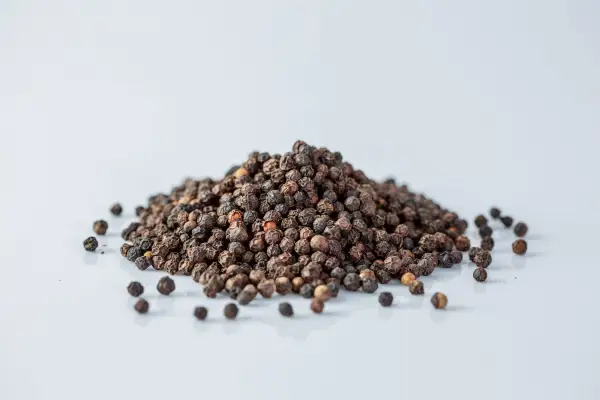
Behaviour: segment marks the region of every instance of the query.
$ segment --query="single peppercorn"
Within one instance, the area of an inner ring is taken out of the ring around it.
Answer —
[[[124,243],[120,248],[120,252],[123,257],[127,257],[127,253],[132,246],[133,245],[127,244],[129,243]]]
[[[386,307],[388,307],[392,305],[393,301],[393,297],[392,293],[388,292],[383,292],[379,294],[378,300],[381,306]]]
[[[453,264],[459,264],[462,262],[463,258],[463,253],[460,251],[452,251],[450,253]]]
[[[315,298],[319,298],[321,301],[325,302],[331,298],[332,294],[327,285],[323,284],[324,285],[318,285],[314,290],[314,296]]]
[[[514,221],[512,217],[508,216],[502,216],[500,219],[502,223],[506,228],[510,228],[513,224]]]
[[[324,302],[318,298],[313,298],[310,305],[311,310],[315,313],[318,314],[322,313],[324,309]]]
[[[135,215],[139,217],[144,210],[144,207],[140,206],[137,206],[135,209]]]
[[[424,286],[422,282],[418,280],[415,280],[409,284],[409,292],[414,295],[420,295],[424,294]]]
[[[482,238],[491,237],[493,233],[493,229],[489,226],[487,224],[479,229],[479,233]]]
[[[514,231],[515,235],[519,237],[523,237],[527,234],[528,230],[528,226],[524,223],[522,222],[518,222],[514,227]]]
[[[149,304],[145,299],[141,298],[135,303],[134,308],[139,314],[145,314],[148,312],[149,308]]]
[[[477,267],[473,273],[473,277],[476,281],[481,282],[482,282],[486,281],[487,277],[487,273],[486,269]]]
[[[238,314],[239,310],[236,304],[234,303],[228,303],[224,308],[224,315],[227,319],[232,320],[236,319],[236,318]]]
[[[471,248],[470,248],[468,253],[469,259],[471,262],[475,262],[475,257],[478,253],[482,251],[483,250],[479,247],[473,247]]]
[[[477,228],[482,228],[482,227],[487,225],[488,221],[486,217],[485,216],[480,214],[475,218],[474,222]]]
[[[462,251],[468,251],[471,247],[470,241],[468,237],[463,235],[456,237],[455,243],[457,250]]]
[[[302,285],[299,291],[299,293],[302,297],[307,298],[311,298],[313,297],[314,289],[311,284],[305,283],[306,284]]]
[[[344,287],[348,290],[351,291],[356,291],[360,288],[361,284],[361,281],[359,275],[355,273],[349,273],[344,277],[343,283]]]
[[[89,237],[83,241],[83,245],[86,251],[93,252],[97,249],[98,245],[98,242],[96,238],[94,237]]]
[[[454,262],[452,256],[449,252],[442,252],[439,256],[439,265],[443,268],[451,268],[454,264]]]
[[[170,295],[175,289],[175,282],[169,276],[165,276],[161,278],[160,278],[157,284],[157,290],[160,294],[165,295]]]
[[[495,243],[492,237],[484,237],[482,240],[480,245],[481,249],[488,251],[492,251],[493,248]]]
[[[279,304],[278,309],[280,314],[285,317],[289,317],[293,316],[293,309],[290,303],[284,302],[283,302]]]
[[[99,220],[94,222],[93,227],[93,231],[98,235],[105,235],[108,228],[108,223],[103,220]]]
[[[490,210],[490,215],[492,218],[497,220],[501,215],[501,211],[500,209],[496,207],[492,207]]]
[[[437,309],[444,309],[447,305],[447,299],[446,295],[440,292],[437,292],[432,296],[431,301],[432,305]]]
[[[512,249],[515,254],[520,255],[524,255],[527,251],[527,243],[525,240],[521,239],[516,239],[512,244]]]
[[[281,295],[285,295],[291,292],[292,290],[292,284],[289,279],[290,278],[284,277],[279,277],[275,279],[275,285],[277,293]]]
[[[141,283],[140,283],[136,281],[132,281],[127,287],[127,290],[130,295],[134,297],[138,297],[143,294],[144,290],[144,288]]]
[[[488,268],[492,261],[492,257],[490,253],[489,252],[485,250],[481,250],[474,256],[473,261],[478,267],[483,268]]]
[[[405,286],[409,286],[416,278],[414,274],[410,272],[407,272],[403,274],[400,280],[401,284]]]
[[[119,203],[114,203],[110,208],[110,213],[114,215],[115,216],[119,216],[121,215],[123,210],[121,204]]]
[[[141,270],[145,270],[149,267],[151,266],[149,258],[145,257],[146,256],[141,256],[136,259],[135,262],[136,267]]]
[[[199,307],[195,307],[194,311],[194,315],[196,319],[202,321],[206,319],[208,314],[208,310],[207,308],[202,306],[197,306]]]
[[[378,288],[378,282],[376,278],[374,277],[368,277],[364,279],[363,279],[361,283],[363,293],[374,293]]]

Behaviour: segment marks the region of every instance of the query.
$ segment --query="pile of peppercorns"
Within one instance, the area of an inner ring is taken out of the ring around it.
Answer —
[[[205,295],[211,299],[224,292],[241,305],[247,305],[259,295],[268,299],[276,292],[282,296],[293,292],[312,300],[310,308],[316,313],[322,312],[326,301],[337,296],[340,289],[373,293],[379,286],[397,278],[414,295],[424,295],[424,286],[418,277],[431,275],[438,268],[449,268],[462,262],[464,252],[468,251],[469,259],[478,266],[472,277],[481,282],[487,279],[486,269],[492,262],[490,251],[494,248],[493,231],[484,215],[480,215],[474,220],[482,239],[480,247],[472,247],[466,233],[467,221],[423,195],[411,192],[406,185],[397,185],[392,178],[378,184],[344,160],[341,154],[296,141],[291,151],[282,155],[253,152],[243,164],[231,168],[221,180],[186,180],[169,194],[158,194],[150,197],[146,206],[136,208],[137,220],[122,230],[121,254],[142,270],[152,268],[174,275],[187,275],[202,285]],[[169,295],[175,288],[174,281],[166,275],[156,285],[160,294]],[[489,214],[509,228],[514,220],[493,207]],[[437,293],[430,299],[435,308],[444,308],[448,302],[445,294]],[[133,281],[128,287],[129,293],[137,298],[144,292],[141,284]],[[526,241],[519,239],[513,243],[513,252],[522,255],[527,251]],[[104,235],[109,227],[105,220],[93,224],[95,234]],[[237,317],[238,307],[230,302],[223,312],[230,319]],[[390,306],[393,299],[391,293],[385,292],[378,297],[382,306]],[[84,240],[85,250],[93,251],[99,246],[95,237]],[[293,312],[290,303],[281,303],[278,311],[289,318]],[[149,303],[141,298],[134,307],[139,313],[147,313]],[[197,307],[193,314],[200,320],[206,319],[207,308]],[[518,223],[513,230],[521,238],[527,231],[526,224]],[[117,203],[109,209],[113,215],[120,216],[123,208]]]

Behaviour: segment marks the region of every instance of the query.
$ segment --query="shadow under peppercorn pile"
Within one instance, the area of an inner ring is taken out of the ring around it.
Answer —
[[[121,234],[126,242],[121,249],[121,254],[142,270],[151,267],[173,274],[191,275],[194,280],[204,285],[204,293],[211,298],[224,290],[245,304],[253,300],[258,293],[267,298],[275,292],[286,294],[293,291],[309,298],[315,295],[315,289],[323,284],[332,293],[342,286],[351,291],[363,290],[370,293],[376,290],[378,282],[385,284],[409,271],[416,277],[430,275],[436,267],[448,267],[462,260],[462,252],[470,249],[469,239],[463,235],[467,228],[467,222],[423,195],[411,192],[406,185],[398,186],[393,180],[377,183],[342,159],[341,154],[296,141],[291,152],[282,155],[253,152],[243,164],[230,169],[223,179],[186,180],[169,194],[160,194],[150,197],[147,206],[135,209],[140,221],[130,224]]]

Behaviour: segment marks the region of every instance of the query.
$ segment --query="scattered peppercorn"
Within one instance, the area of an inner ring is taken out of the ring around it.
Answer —
[[[403,274],[400,280],[402,285],[406,286],[409,286],[416,278],[414,274],[410,272],[408,272]]]
[[[108,223],[103,220],[99,220],[94,222],[93,227],[94,232],[98,235],[105,235],[108,228]]]
[[[475,262],[475,257],[478,253],[482,251],[483,250],[479,247],[471,247],[468,253],[469,259],[471,262]]]
[[[239,310],[236,304],[234,303],[228,303],[224,308],[224,315],[227,319],[232,320],[236,319],[236,318],[238,314]]]
[[[482,238],[491,237],[493,233],[493,229],[489,226],[487,224],[479,229],[479,233]]]
[[[512,248],[514,253],[518,255],[524,255],[527,251],[527,243],[525,240],[521,239],[516,239],[512,244]]]
[[[453,251],[450,253],[453,264],[458,264],[462,263],[463,257],[463,253],[460,251]]]
[[[391,292],[383,292],[379,294],[378,300],[381,306],[386,307],[388,307],[392,305],[393,301],[393,296]]]
[[[134,308],[139,314],[145,314],[148,312],[149,308],[149,304],[145,299],[141,298],[135,303]]]
[[[490,265],[492,261],[492,257],[490,253],[489,252],[485,250],[481,250],[474,255],[473,261],[478,267],[482,268],[486,268]]]
[[[290,303],[285,302],[281,302],[283,303],[280,303],[278,308],[279,312],[282,316],[289,317],[293,316],[293,309]]]
[[[120,248],[120,252],[123,257],[127,257],[127,253],[132,246],[130,244],[126,243],[124,243]]]
[[[314,296],[315,298],[319,298],[321,301],[325,302],[331,298],[332,294],[327,285],[323,284],[318,286],[314,289]]]
[[[514,227],[514,231],[515,235],[519,237],[523,237],[527,234],[528,228],[528,227],[525,223],[521,222],[518,222]]]
[[[440,292],[437,292],[432,296],[431,301],[432,305],[437,309],[444,309],[447,305],[447,299],[446,295]]]
[[[202,306],[197,306],[199,307],[195,307],[194,311],[194,315],[196,319],[202,321],[206,319],[208,314],[208,310],[207,308]]]
[[[140,283],[136,281],[132,281],[127,287],[127,290],[130,295],[134,297],[138,297],[143,294],[144,290],[144,288],[141,283]]]
[[[117,203],[114,203],[110,208],[110,212],[115,216],[119,216],[121,215],[123,210],[121,204]]]
[[[88,238],[84,240],[83,245],[86,251],[93,252],[97,249],[98,245],[98,242],[96,238],[94,237],[88,237]]]
[[[456,237],[455,243],[457,250],[462,251],[468,251],[471,247],[470,241],[468,237],[463,235]]]
[[[473,273],[473,277],[476,281],[480,282],[484,282],[487,278],[487,273],[486,269],[478,267],[478,268],[475,269]]]
[[[500,219],[502,223],[506,228],[510,228],[513,224],[513,218],[509,216],[502,216]]]
[[[175,282],[169,276],[165,276],[161,278],[160,278],[157,284],[157,290],[160,294],[165,295],[170,295],[175,289]]]
[[[482,228],[482,227],[487,225],[488,221],[486,217],[485,216],[480,214],[475,218],[474,222],[477,228]]]
[[[481,249],[488,251],[492,251],[493,247],[494,249],[494,244],[495,244],[493,239],[490,235],[489,237],[484,237],[482,240],[480,245]]]
[[[361,283],[363,293],[374,293],[378,288],[378,282],[376,278],[374,277],[368,277],[364,279],[363,279]]]
[[[490,210],[490,215],[493,219],[497,219],[500,218],[501,214],[501,210],[500,209],[496,207],[492,207]]]
[[[322,313],[322,312],[324,308],[324,303],[321,299],[317,298],[313,298],[310,305],[311,310],[315,313],[318,314]]]
[[[415,280],[409,284],[409,292],[414,295],[420,295],[424,294],[424,286],[422,282],[418,280]]]
[[[306,283],[300,288],[299,293],[302,297],[307,298],[311,298],[313,297],[314,289],[311,284]]]

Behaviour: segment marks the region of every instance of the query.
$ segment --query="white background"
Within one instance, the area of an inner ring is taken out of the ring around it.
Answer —
[[[0,273],[0,399],[214,398],[219,399],[443,398],[480,399],[597,399],[598,326],[598,166],[600,86],[600,3],[593,1],[210,1],[148,1],[4,0],[0,2]],[[306,300],[292,297],[298,318],[283,320],[276,311],[278,300],[259,301],[241,310],[239,322],[225,323],[220,312],[226,299],[208,300],[188,277],[177,278],[177,296],[159,299],[154,287],[160,272],[140,272],[118,255],[120,229],[127,219],[108,218],[109,204],[121,200],[128,214],[151,193],[168,190],[186,176],[219,176],[254,149],[284,153],[298,138],[342,152],[347,160],[377,179],[393,175],[470,219],[494,204],[530,224],[529,255],[520,259],[509,253],[513,234],[499,230],[488,283],[476,284],[470,263],[424,278],[427,296],[418,299],[397,284],[389,287],[396,297],[396,307],[382,310],[374,295],[343,295],[320,316],[311,316]],[[99,241],[107,245],[105,254],[85,254],[81,244],[97,218],[107,218],[111,234]],[[134,278],[144,283],[153,312],[145,317],[135,316],[125,286]],[[427,300],[436,289],[448,293],[450,309],[435,313]],[[210,307],[209,322],[197,324],[190,314],[197,303]]]

